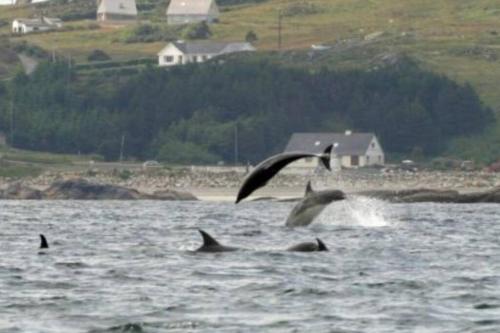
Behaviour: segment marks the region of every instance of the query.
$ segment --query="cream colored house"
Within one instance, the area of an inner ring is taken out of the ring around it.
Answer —
[[[376,136],[372,133],[354,133],[350,131],[345,131],[345,133],[297,133],[293,134],[284,152],[301,151],[319,153],[323,152],[329,144],[333,144],[332,157],[331,164],[347,168],[363,167],[373,165],[382,165],[385,163],[383,150]],[[300,168],[310,168],[314,169],[318,167],[320,161],[316,158],[305,158],[297,161],[291,164],[291,167]]]
[[[167,18],[167,23],[170,25],[195,23],[204,21],[208,23],[212,23],[217,20],[220,14],[215,0],[171,0],[166,12]]]
[[[134,23],[137,19],[137,9],[135,0],[100,0],[98,7],[97,14],[97,20],[101,22],[113,24],[119,24]]]
[[[12,23],[12,32],[16,34],[26,34],[32,32],[39,32],[53,30],[61,28],[63,24],[61,19],[57,18],[52,18],[41,16],[43,17],[32,19],[15,19]]]
[[[168,43],[158,54],[159,66],[169,66],[180,65],[190,63],[199,63],[204,62],[212,58],[220,55],[238,52],[243,52],[254,51],[256,50],[250,43],[244,42],[227,43],[206,41],[200,41],[190,42],[179,41]]]

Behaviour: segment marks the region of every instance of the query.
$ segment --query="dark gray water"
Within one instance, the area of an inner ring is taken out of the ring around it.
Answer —
[[[330,206],[313,226],[294,230],[284,227],[284,221],[293,204],[263,202],[242,204],[198,202],[56,202],[0,201],[0,332],[94,332],[459,332],[500,332],[500,205],[451,205],[429,204],[397,205],[357,198]],[[219,254],[198,254],[191,252],[202,243],[196,228],[203,228],[225,244],[246,247],[249,251]],[[289,253],[281,250],[297,242],[312,241],[316,237],[322,238],[332,251],[324,253]],[[51,245],[46,254],[38,255],[39,233],[46,234]]]

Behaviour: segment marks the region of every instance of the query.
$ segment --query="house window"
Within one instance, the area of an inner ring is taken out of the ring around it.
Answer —
[[[205,55],[202,56],[202,61],[205,61],[209,58]]]
[[[359,156],[353,156],[355,155],[351,156],[351,166],[358,166],[359,164]]]
[[[370,160],[370,156],[366,156],[366,163],[369,164]]]
[[[193,62],[197,62],[198,58],[195,54],[192,58],[193,60]]]
[[[166,63],[170,63],[174,61],[174,57],[172,56],[164,56],[164,60]]]
[[[382,161],[382,157],[380,156],[378,156],[378,162],[381,163]]]
[[[375,143],[371,143],[371,147],[374,148],[375,148]]]
[[[184,56],[180,55],[178,57],[178,63],[182,64],[183,62],[183,57]]]

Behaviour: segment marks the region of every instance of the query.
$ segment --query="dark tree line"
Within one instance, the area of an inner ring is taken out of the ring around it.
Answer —
[[[10,105],[14,105],[15,124],[14,145],[18,147],[59,152],[100,153],[110,160],[118,157],[121,139],[124,134],[126,139],[125,151],[127,156],[139,158],[155,158],[178,163],[207,163],[221,160],[234,161],[234,140],[237,132],[240,161],[257,162],[270,154],[282,150],[291,134],[298,131],[342,131],[346,129],[375,132],[388,152],[408,153],[416,149],[430,155],[439,153],[450,138],[477,133],[494,120],[492,111],[482,105],[474,90],[468,85],[462,86],[444,77],[420,69],[409,61],[394,67],[369,72],[361,71],[334,71],[326,69],[314,72],[304,69],[285,68],[262,60],[251,59],[246,61],[228,60],[224,63],[193,65],[164,69],[150,67],[138,74],[129,76],[79,75],[65,63],[45,63],[30,77],[20,74],[6,86],[0,86],[0,129],[9,133]]]

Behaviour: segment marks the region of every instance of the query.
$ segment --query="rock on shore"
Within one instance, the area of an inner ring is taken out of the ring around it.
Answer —
[[[0,191],[0,199],[15,199],[19,200],[26,199],[37,200],[35,199],[58,200],[139,200],[143,199],[154,200],[198,200],[195,196],[189,193],[171,190],[156,192],[153,194],[146,194],[133,189],[115,185],[92,183],[82,178],[69,180],[56,181],[46,189],[42,191],[28,187],[19,182],[12,184],[2,191]]]
[[[383,190],[359,192],[358,194],[364,196],[372,197],[396,203],[413,203],[426,202],[449,203],[500,203],[500,188],[498,187],[488,190],[479,192],[463,193],[453,190],[420,189],[402,190]]]

